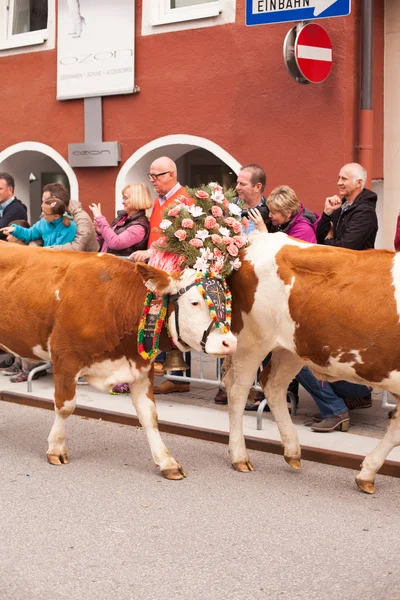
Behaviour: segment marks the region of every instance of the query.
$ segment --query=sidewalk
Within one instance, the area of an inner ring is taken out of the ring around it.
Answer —
[[[297,427],[300,443],[304,447],[325,453],[337,453],[353,456],[362,457],[372,450],[383,436],[388,422],[387,413],[381,406],[381,392],[373,391],[373,404],[371,408],[351,412],[351,426],[347,434],[337,431],[327,434],[321,434],[313,432],[303,424],[311,414],[316,412],[315,404],[309,395],[300,386],[300,400],[297,413],[293,420]],[[228,431],[228,421],[227,406],[215,405],[214,400],[218,387],[207,384],[191,383],[191,388],[189,393],[162,395],[156,396],[157,408],[160,423],[168,424],[203,430],[226,435]],[[134,417],[136,413],[129,396],[118,396],[99,391],[88,385],[77,387],[77,407]],[[21,397],[24,403],[29,404],[29,398],[38,398],[52,402],[54,390],[52,376],[48,375],[33,382],[33,391],[29,395],[26,383],[12,383],[7,376],[0,375],[0,389],[5,395],[9,394]],[[244,432],[246,437],[263,442],[269,441],[278,446],[280,442],[279,432],[271,414],[264,412],[263,419],[263,428],[260,432],[256,427],[256,412],[244,412]],[[212,357],[204,356],[204,377],[215,380],[215,361]],[[400,476],[400,446],[389,454],[388,460],[398,466],[398,476]],[[199,377],[199,362],[195,352],[192,361],[192,377]],[[162,377],[156,377],[156,385],[162,382]]]

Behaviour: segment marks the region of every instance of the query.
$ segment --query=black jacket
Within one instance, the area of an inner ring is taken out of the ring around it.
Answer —
[[[7,227],[12,221],[19,220],[27,220],[27,210],[25,205],[21,201],[15,198],[4,210],[3,215],[0,219],[0,228]],[[0,240],[6,240],[6,237],[3,232],[0,232]]]
[[[373,249],[378,228],[378,222],[376,212],[377,195],[369,189],[364,189],[356,198],[350,206],[344,210],[338,209],[329,216],[323,213],[317,227],[316,235],[318,244],[336,246],[358,250]],[[334,239],[324,239],[328,232],[332,221],[334,228]]]
[[[114,251],[108,248],[107,253],[113,254],[119,256],[128,256],[134,252],[134,251],[147,249],[147,244],[150,231],[150,226],[148,218],[147,218],[144,210],[140,210],[129,217],[119,226],[114,228],[115,225],[128,213],[122,210],[117,212],[117,216],[111,224],[111,226],[114,230],[116,234],[120,234],[132,225],[139,225],[143,227],[145,234],[142,241],[128,248],[121,250],[116,250]]]

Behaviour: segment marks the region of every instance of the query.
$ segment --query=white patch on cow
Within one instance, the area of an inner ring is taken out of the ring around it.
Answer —
[[[50,352],[43,349],[41,345],[37,345],[32,348],[32,353],[36,356],[42,360],[48,361],[51,360],[51,356]]]
[[[48,437],[48,448],[47,453],[48,455],[60,457],[66,455],[66,448],[65,419],[74,412],[76,404],[76,400],[74,397],[73,399],[64,401],[63,407],[59,409],[55,406],[55,419],[52,428]]]
[[[59,290],[55,290],[55,297],[57,301],[60,301],[60,294]]]
[[[80,376],[84,376],[90,384],[99,389],[103,390],[107,390],[117,384],[122,383],[132,383],[139,378],[150,371],[151,363],[140,369],[137,368],[135,361],[124,357],[114,360],[108,359],[95,363],[89,367],[83,368],[76,376],[77,380]]]
[[[97,256],[100,257],[104,256],[104,253],[98,253]]]
[[[330,361],[333,365],[333,360],[337,361],[341,361],[342,357],[345,356],[352,356],[350,357],[354,360],[347,360],[346,363],[347,364],[353,365],[358,364],[364,364],[364,362],[361,357],[361,353],[362,351],[366,351],[367,349],[362,350],[358,350],[352,349],[353,350],[348,350],[340,351],[334,357],[330,359]],[[327,348],[329,347],[324,347]]]
[[[400,253],[396,252],[393,259],[392,276],[392,281],[394,289],[394,296],[396,304],[398,314],[400,323]]]

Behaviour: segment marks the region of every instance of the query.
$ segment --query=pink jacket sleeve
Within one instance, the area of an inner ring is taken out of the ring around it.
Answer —
[[[395,233],[394,246],[396,251],[399,251],[400,249],[400,213],[397,219],[396,234]]]
[[[140,225],[135,225],[133,224],[120,234],[116,234],[115,232],[109,224],[104,216],[95,218],[96,224],[99,228],[102,237],[111,250],[122,250],[130,247],[142,241],[145,235],[145,229]]]

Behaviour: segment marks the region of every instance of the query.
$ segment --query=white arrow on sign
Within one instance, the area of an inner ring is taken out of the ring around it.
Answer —
[[[337,2],[339,0],[253,0],[253,14],[256,14],[272,12],[279,12],[291,10],[295,10],[309,8],[314,8],[314,16],[318,16],[328,8]]]

